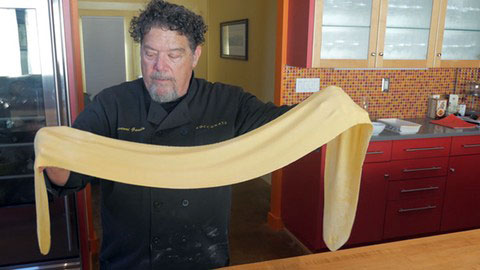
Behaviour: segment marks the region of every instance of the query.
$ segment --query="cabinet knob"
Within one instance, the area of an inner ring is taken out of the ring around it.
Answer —
[[[441,57],[443,55],[441,53],[437,53],[437,57]]]
[[[373,52],[372,51],[371,56],[376,56],[376,54],[377,53]]]
[[[388,174],[384,174],[384,178],[386,179],[390,177],[390,175]]]
[[[383,56],[384,54],[385,53],[381,52],[380,51],[379,56]]]
[[[448,169],[453,173],[454,171],[455,173],[455,169],[453,168]]]

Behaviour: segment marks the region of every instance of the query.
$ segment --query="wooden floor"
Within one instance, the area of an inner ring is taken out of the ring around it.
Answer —
[[[304,255],[310,253],[285,231],[274,232],[268,227],[266,219],[270,204],[270,185],[263,180],[259,178],[232,186],[232,209],[230,227],[230,265],[236,265],[290,257]],[[102,233],[100,216],[99,211],[99,189],[98,184],[92,186],[92,200],[95,231],[100,238]],[[93,258],[94,269],[98,269],[98,258]]]
[[[363,247],[342,250],[334,252],[328,252],[286,259],[270,261],[260,263],[236,266],[227,268],[233,270],[237,269],[248,270],[275,270],[298,269],[302,270],[311,269],[348,270],[346,269],[365,270],[407,269],[420,270],[444,270],[461,269],[480,270],[480,229],[476,230],[441,235]]]

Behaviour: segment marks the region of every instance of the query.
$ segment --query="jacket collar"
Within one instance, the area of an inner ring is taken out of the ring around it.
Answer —
[[[157,126],[158,126],[157,130],[163,130],[177,127],[188,123],[192,121],[190,114],[190,111],[188,106],[198,87],[197,82],[194,78],[194,75],[192,71],[192,76],[190,82],[186,95],[176,106],[169,114],[162,106],[161,103],[156,102],[151,100],[150,96],[148,92],[145,87],[146,99],[150,100],[150,106],[147,105],[148,110],[147,119],[149,122]]]

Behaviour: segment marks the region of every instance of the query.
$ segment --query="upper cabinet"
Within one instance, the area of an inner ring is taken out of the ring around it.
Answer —
[[[333,1],[326,0],[324,1],[316,1],[315,12],[313,57],[312,64],[313,67],[332,66],[344,67],[345,66],[364,67],[373,65],[375,60],[375,48],[377,36],[379,7],[380,0],[365,0],[353,1],[347,0]],[[374,18],[378,18],[376,22]]]
[[[442,67],[480,67],[480,1],[476,0],[443,0],[440,18],[440,25],[445,26],[438,34],[437,54],[438,56],[435,66]]]
[[[429,67],[433,66],[434,60],[434,55],[435,41],[438,23],[438,12],[440,5],[440,0],[390,0],[386,1],[381,1],[381,11],[380,16],[375,67]]]
[[[287,61],[288,65],[307,67],[337,67],[362,68],[385,67],[416,68],[433,67],[480,67],[480,6],[480,1],[476,0],[416,0],[290,0],[289,4]]]

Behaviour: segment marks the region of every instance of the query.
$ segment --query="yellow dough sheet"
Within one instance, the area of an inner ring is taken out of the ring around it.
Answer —
[[[160,188],[185,189],[214,187],[233,184],[256,178],[285,166],[327,143],[325,183],[324,240],[330,250],[337,250],[348,240],[355,216],[362,166],[372,131],[372,126],[367,112],[354,103],[346,93],[338,87],[330,86],[316,93],[283,115],[263,126],[241,136],[222,142],[203,146],[185,147],[160,146],[123,141],[109,138],[67,127],[46,127],[39,130],[35,138],[35,189],[37,220],[37,233],[41,254],[48,254],[50,247],[50,224],[47,194],[44,177],[39,167],[58,167],[84,174],[123,183]]]

